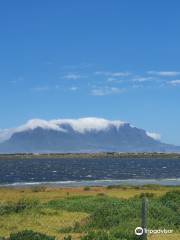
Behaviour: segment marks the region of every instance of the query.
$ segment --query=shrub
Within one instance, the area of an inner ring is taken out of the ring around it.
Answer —
[[[78,233],[82,231],[81,228],[82,228],[80,223],[79,222],[75,222],[73,229],[73,231]]]
[[[107,195],[104,193],[99,193],[98,192],[97,196],[103,197]]]
[[[161,185],[155,184],[146,184],[141,187],[144,189],[157,190],[161,189],[163,187]]]
[[[31,188],[31,191],[34,192],[45,192],[47,188],[44,186],[35,186]]]
[[[73,227],[71,226],[66,226],[68,227],[63,227],[58,230],[58,232],[63,233],[69,233],[73,232]]]
[[[69,236],[65,236],[64,239],[65,240],[72,240],[72,238],[69,234]]]
[[[102,229],[108,229],[124,224],[125,221],[128,222],[132,223],[138,219],[139,218],[140,206],[140,201],[120,200],[115,200],[112,202],[107,202],[102,204],[102,205],[95,209],[95,211],[90,215],[89,222],[89,227],[92,227]]]
[[[0,216],[3,215],[8,214],[12,212],[14,212],[14,204],[9,202],[8,202],[4,204],[0,204]]]
[[[84,191],[88,191],[92,189],[88,186],[85,186],[84,189]]]
[[[114,232],[109,232],[109,233],[104,231],[101,231],[97,232],[91,232],[86,235],[82,237],[81,236],[81,240],[135,240],[139,239],[133,234],[129,233]]]
[[[129,185],[110,185],[105,188],[107,189],[121,189],[125,190],[132,187],[128,186]]]
[[[35,208],[39,207],[40,205],[39,201],[36,199],[20,199],[19,201],[15,203],[11,202],[9,202],[5,204],[0,204],[0,215],[2,215],[14,213],[19,213],[25,210]]]
[[[146,192],[147,193],[144,192],[140,194],[139,197],[140,198],[145,198],[143,197],[152,198],[155,196],[154,193]]]
[[[21,212],[28,209],[36,208],[40,205],[39,200],[35,199],[27,199],[25,198],[20,200],[15,204],[14,209],[16,213]]]
[[[37,233],[39,232],[34,232],[30,230],[26,230],[21,232],[11,234],[9,240],[55,240],[55,237],[44,235],[46,234]]]
[[[169,206],[169,202],[170,203],[174,204],[172,203],[178,203],[180,207],[180,190],[176,190],[176,191],[167,192],[166,194],[161,197],[161,201],[165,204]],[[170,205],[171,207],[172,205],[170,204]]]
[[[108,234],[105,232],[96,232],[98,233],[94,232],[91,232],[86,235],[82,237],[81,236],[81,240],[114,240],[112,238],[110,239]]]

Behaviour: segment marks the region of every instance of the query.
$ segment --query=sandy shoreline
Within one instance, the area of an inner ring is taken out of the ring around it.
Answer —
[[[116,180],[101,180],[81,181],[66,181],[46,182],[19,182],[7,184],[0,184],[0,187],[6,187],[13,188],[11,187],[20,188],[38,186],[46,186],[54,188],[58,188],[67,187],[67,188],[82,187],[89,186],[94,187],[92,186],[104,187],[113,185],[132,186],[141,186],[150,184],[154,185],[169,186],[180,186],[180,178],[176,178],[178,179],[136,179]]]

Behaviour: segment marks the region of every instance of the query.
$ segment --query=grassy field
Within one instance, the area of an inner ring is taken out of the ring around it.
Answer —
[[[36,198],[44,202],[50,201],[55,199],[64,198],[68,196],[95,196],[99,194],[104,194],[110,197],[123,198],[127,199],[135,196],[136,195],[143,193],[150,193],[148,192],[155,194],[155,196],[160,196],[165,194],[166,192],[180,189],[180,187],[167,187],[152,185],[148,185],[142,187],[120,186],[98,187],[91,187],[90,189],[86,189],[86,187],[82,188],[50,188],[47,186],[40,186],[28,188],[0,188],[0,200],[2,204],[2,202],[13,201],[11,202],[16,201],[15,202],[25,197],[26,198]]]
[[[8,238],[12,232],[19,232],[27,229],[46,234],[50,236],[54,236],[59,240],[71,234],[73,240],[79,239],[88,240],[121,240],[140,239],[135,237],[134,233],[134,229],[141,224],[140,218],[141,214],[141,197],[145,195],[149,198],[149,204],[148,225],[150,229],[155,229],[164,228],[173,230],[173,234],[161,235],[150,235],[147,239],[154,240],[180,240],[180,187],[162,187],[154,185],[139,187],[122,186],[71,188],[60,188],[36,187],[23,189],[21,188],[0,188],[0,236]]]

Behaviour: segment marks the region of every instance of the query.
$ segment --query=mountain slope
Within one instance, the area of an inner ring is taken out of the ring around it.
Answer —
[[[154,138],[144,130],[133,127],[130,124],[119,121],[109,121],[104,119],[90,118],[84,118],[82,119],[74,120],[70,119],[66,120],[55,120],[51,121],[37,120],[32,120],[16,129],[6,130],[6,135],[3,133],[4,141],[0,145],[0,153],[32,152],[97,152],[101,151],[136,152],[180,152],[180,147],[175,146],[162,143]]]

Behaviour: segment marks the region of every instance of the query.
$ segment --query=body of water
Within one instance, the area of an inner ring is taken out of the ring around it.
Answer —
[[[96,185],[125,184],[133,184],[137,185],[142,184],[155,183],[167,185],[180,185],[180,159],[141,159],[129,158],[121,159],[114,158],[94,159],[66,159],[68,158],[60,159],[40,159],[24,159],[0,160],[0,185],[13,186],[31,185],[43,183],[44,184],[67,186]]]

